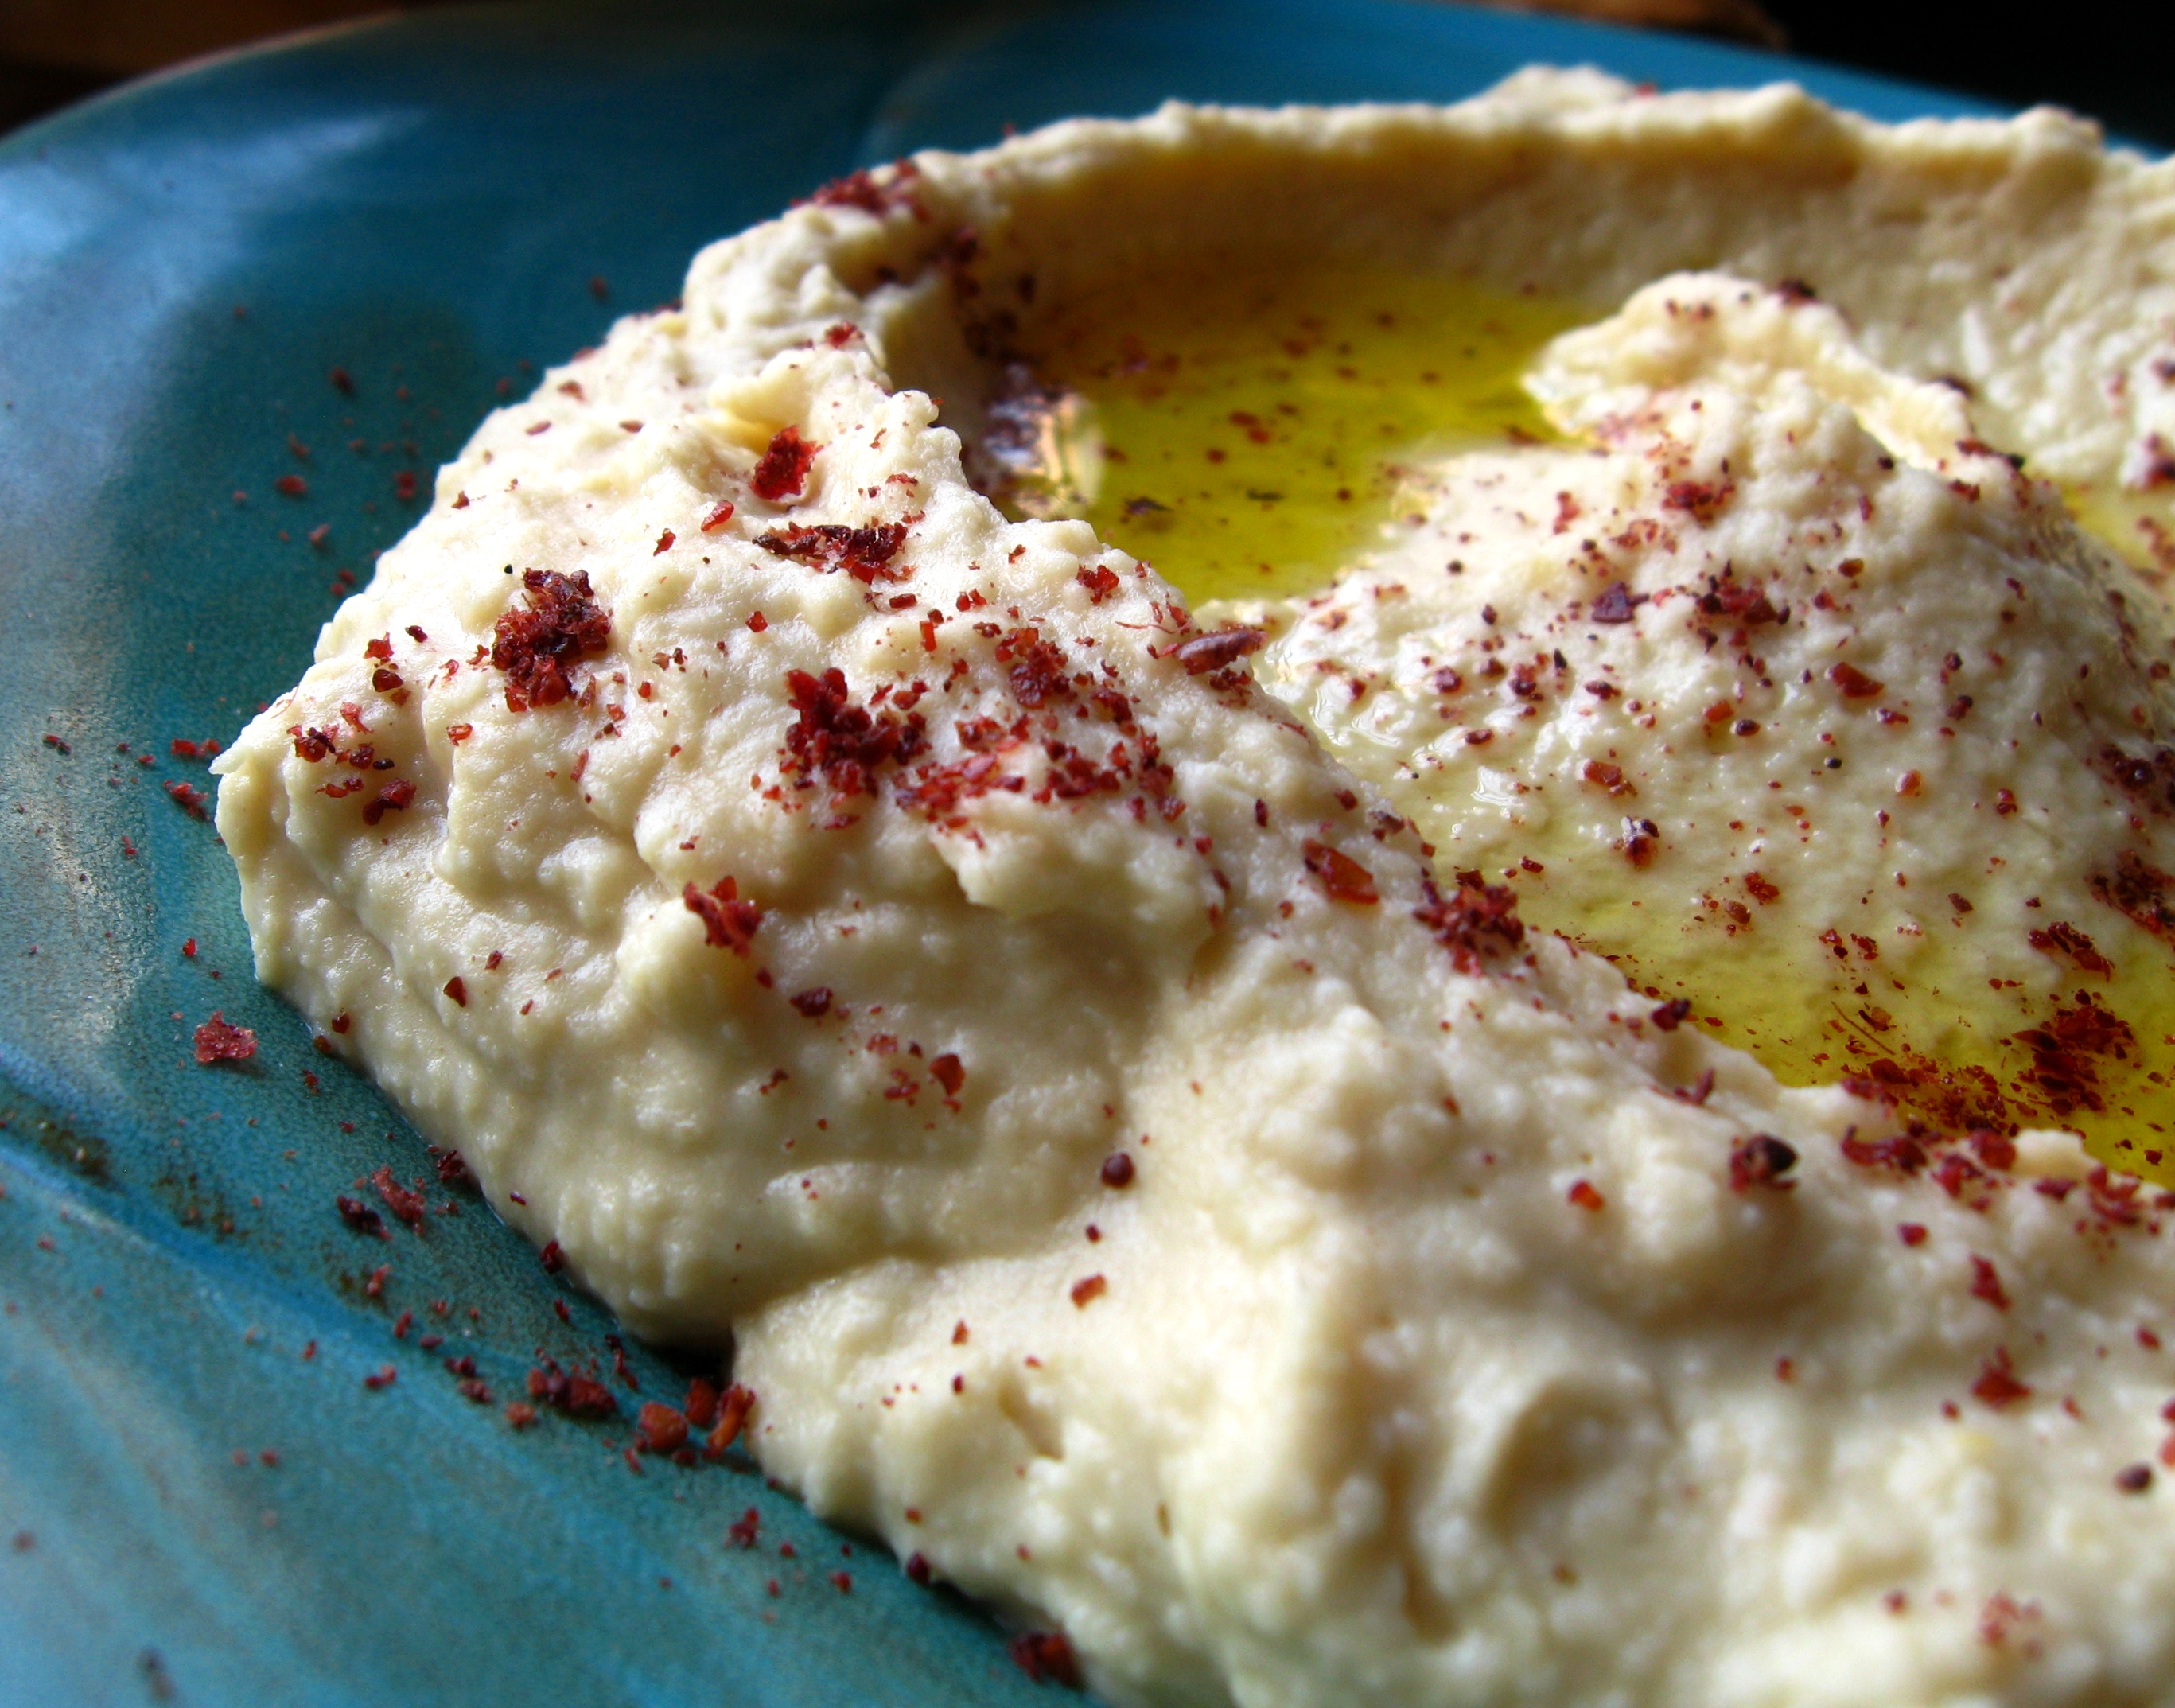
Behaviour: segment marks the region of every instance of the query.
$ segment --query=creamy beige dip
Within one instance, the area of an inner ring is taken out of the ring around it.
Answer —
[[[2155,1190],[2099,1174],[2069,1134],[1906,1133],[1901,1114],[1833,1086],[1792,1090],[1452,872],[1515,861],[1520,782],[1590,838],[1651,814],[1668,856],[1747,870],[1675,832],[1733,765],[1681,760],[1734,683],[1660,595],[1740,550],[1793,610],[1780,659],[1850,661],[1912,709],[1905,732],[1848,728],[1847,775],[1920,770],[1896,832],[1967,862],[1988,744],[2055,725],[2024,764],[2074,821],[2047,839],[2043,883],[2084,888],[2131,833],[2074,762],[2113,726],[2139,746],[2165,718],[2164,688],[2107,601],[2123,572],[1992,446],[2073,485],[2145,488],[2162,416],[2169,179],[2058,117],[1882,130],[1784,90],[1645,99],[1594,76],[1529,75],[1461,108],[1164,113],[1136,123],[1081,123],[843,187],[697,258],[681,308],[634,320],[478,430],[417,527],[324,630],[314,665],[220,760],[220,827],[238,865],[260,971],[480,1175],[494,1203],[645,1333],[736,1344],[767,1470],[1023,1623],[1060,1625],[1114,1700],[1261,1705],[2146,1703],[2175,1700],[2175,1553],[2154,1472],[2175,1372],[2153,1337],[2175,1279]],[[1080,521],[1010,521],[965,478],[987,455],[1007,317],[1180,252],[1261,267],[1321,249],[1614,303],[1681,267],[1742,274],[1671,281],[1551,349],[1535,383],[1585,447],[1445,469],[1418,532],[1473,534],[1464,571],[1383,595],[1384,557],[1326,605],[1278,613],[1257,688],[1242,648]],[[1502,781],[1477,811],[1429,784],[1440,694],[1407,659],[1470,642],[1479,588],[1521,646],[1617,586],[1629,619],[1561,637],[1624,700],[1555,691],[1452,720],[1501,729]],[[1991,625],[2010,576],[2025,588],[2010,674],[1952,739],[1923,727],[1929,625]],[[1674,528],[1574,594],[1554,497]],[[1805,696],[1771,672],[1775,764],[1826,768]],[[1316,662],[1380,680],[1358,717],[1318,705]],[[1614,746],[1639,805],[1556,781]],[[1659,468],[1733,494],[1672,512]],[[1807,612],[1850,556],[1852,611]],[[1814,905],[1800,865],[1771,907]]]
[[[1712,276],[1677,275],[1640,291],[1619,316],[1554,342],[1531,380],[1579,444],[1452,458],[1367,565],[1297,609],[1259,614],[1282,633],[1258,671],[1354,771],[1382,786],[1451,867],[1501,869],[1534,914],[1601,944],[1797,1082],[1874,1075],[1936,1124],[1967,1128],[2075,1121],[2139,1159],[2165,1144],[2164,1036],[2175,1024],[2169,949],[2169,638],[2163,603],[2072,524],[2058,496],[1982,439],[1951,386],[1904,381],[1865,360],[1835,310],[1788,292]]]

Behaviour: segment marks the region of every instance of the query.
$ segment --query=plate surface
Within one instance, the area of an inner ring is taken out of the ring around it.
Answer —
[[[628,311],[673,296],[691,252],[844,170],[925,145],[971,146],[1067,113],[1139,113],[1168,96],[1253,102],[1464,97],[1528,62],[1590,62],[1663,86],[1749,85],[1785,76],[1879,118],[1988,111],[1981,103],[1737,49],[1409,0],[1198,0],[1029,8],[809,1],[730,14],[558,5],[439,12],[214,61],[95,100],[0,143],[0,1701],[11,1705],[460,1703],[996,1704],[1037,1700],[995,1627],[955,1597],[912,1588],[887,1554],[820,1526],[740,1460],[690,1470],[622,1456],[641,1397],[677,1399],[694,1365],[630,1347],[618,1420],[513,1429],[443,1366],[464,1356],[502,1405],[538,1355],[612,1365],[608,1317],[540,1272],[533,1251],[471,1197],[384,1242],[344,1226],[333,1201],[383,1163],[404,1180],[426,1168],[420,1141],[362,1080],[313,1050],[300,1017],[254,985],[231,867],[189,800],[209,780],[171,742],[229,740],[254,707],[291,682],[343,590],[414,518],[400,474],[421,490],[487,410]],[[196,1065],[190,1037],[213,1010],[258,1033],[258,1055],[241,1070]],[[726,1526],[753,1508],[760,1539],[741,1548]]]

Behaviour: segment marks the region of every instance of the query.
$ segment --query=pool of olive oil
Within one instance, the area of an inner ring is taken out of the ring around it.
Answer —
[[[1042,383],[1066,398],[1068,502],[1107,541],[1152,564],[1193,602],[1312,594],[1362,561],[1397,510],[1408,470],[1462,451],[1559,441],[1520,381],[1546,341],[1593,314],[1563,299],[1514,294],[1457,279],[1324,265],[1276,276],[1153,277],[1101,290],[1088,302],[1050,312],[1022,334],[1022,352]],[[1606,955],[1656,1000],[1686,997],[1705,1030],[1750,1053],[1787,1084],[1815,1084],[1897,1065],[1924,1082],[1902,1091],[1905,1108],[1944,1125],[2015,1114],[2036,1061],[2021,1034],[2047,1023],[2053,1002],[1989,985],[1964,935],[1923,942],[1877,965],[1828,964],[1771,935],[1719,935],[1659,899],[1611,850],[1541,832],[1531,849],[1546,876],[1520,880],[1523,917]],[[2100,1063],[2096,1108],[2076,1103],[2064,1118],[2104,1159],[2157,1176],[2175,1107],[2158,1066],[2175,1045],[2175,984],[2166,946],[2103,909],[2092,930],[2115,970],[2081,983],[2134,1033],[2135,1047]],[[2137,505],[2073,494],[2079,518],[2147,573],[2175,572],[2175,546]]]
[[[1322,268],[1274,277],[1158,278],[1105,288],[1080,309],[1057,312],[1026,331],[1024,353],[1041,381],[1086,399],[1100,443],[1100,476],[1076,507],[1105,540],[1152,564],[1192,601],[1313,592],[1359,561],[1388,517],[1409,465],[1455,451],[1555,437],[1519,377],[1547,339],[1591,316],[1561,301],[1517,296],[1464,282],[1375,270]]]

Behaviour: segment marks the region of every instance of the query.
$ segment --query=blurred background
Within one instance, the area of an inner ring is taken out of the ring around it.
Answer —
[[[2048,13],[1904,0],[1493,0],[1614,23],[1688,30],[1966,91],[2015,106],[2051,101],[2098,118],[2116,133],[2162,150],[2175,148],[2175,8],[2164,2],[2078,0]],[[0,0],[0,133],[117,82],[211,52],[298,30],[448,3],[445,0]]]

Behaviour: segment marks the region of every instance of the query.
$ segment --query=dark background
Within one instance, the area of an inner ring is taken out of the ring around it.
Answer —
[[[2163,0],[2081,0],[2000,15],[1991,5],[1914,4],[1906,0],[1520,0],[1534,8],[1698,31],[1789,51],[1862,69],[1960,89],[2018,106],[2051,101],[2098,118],[2119,136],[2164,150],[2175,149],[2175,8]],[[377,0],[0,0],[0,133],[114,83],[224,47],[313,26],[438,3],[412,0],[405,7]]]
[[[1993,5],[1915,5],[1902,0],[1884,5],[1858,0],[1771,0],[1767,9],[1787,30],[1795,52],[1870,71],[1971,92],[2019,107],[2043,102],[2060,105],[2102,121],[2112,133],[2162,151],[2175,149],[2175,9],[2162,0],[2082,0],[2007,12]]]

